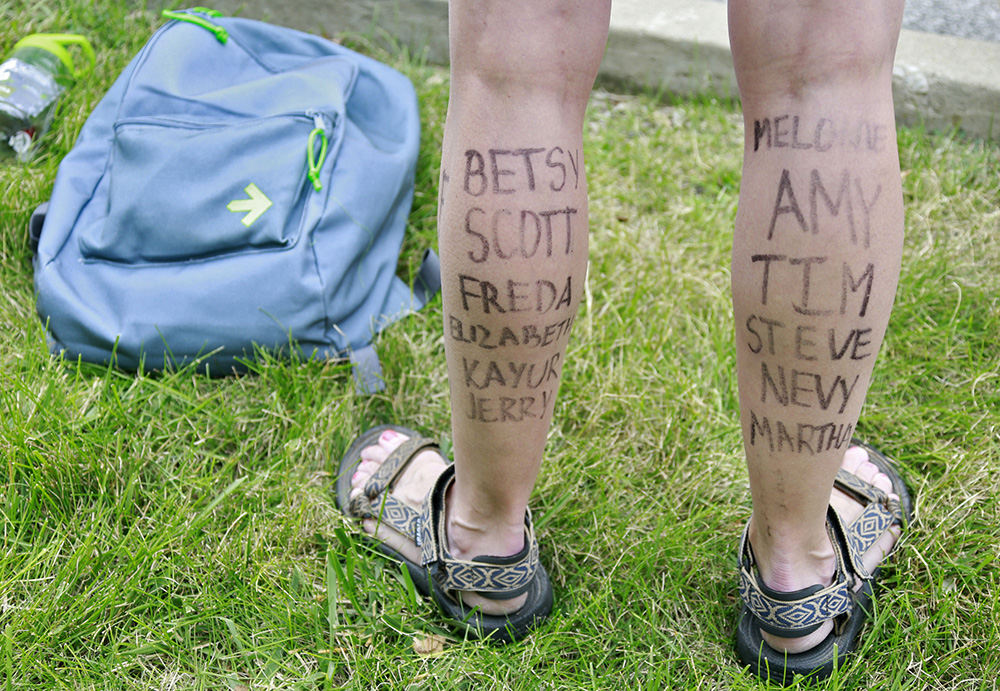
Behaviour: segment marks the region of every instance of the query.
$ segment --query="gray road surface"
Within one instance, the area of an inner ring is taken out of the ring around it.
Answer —
[[[906,0],[904,14],[903,27],[907,29],[988,41],[1000,42],[1000,0]],[[722,3],[726,0],[714,0]]]
[[[1000,0],[907,0],[904,12],[904,28],[988,41],[1000,42]]]

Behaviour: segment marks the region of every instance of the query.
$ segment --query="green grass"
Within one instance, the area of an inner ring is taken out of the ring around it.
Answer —
[[[333,505],[335,461],[353,436],[371,423],[398,421],[433,433],[449,430],[439,300],[377,339],[389,387],[376,397],[358,397],[343,364],[259,359],[252,375],[211,381],[189,370],[145,377],[52,359],[34,311],[26,222],[32,208],[49,195],[57,166],[90,110],[159,21],[122,3],[58,0],[43,3],[0,3],[3,46],[32,31],[75,31],[92,35],[101,58],[95,75],[71,91],[39,158],[25,167],[6,161],[0,171],[0,676],[0,688],[142,689],[147,688],[763,688],[736,665],[731,640],[738,607],[734,551],[750,506],[737,421],[728,262],[740,172],[741,132],[737,107],[708,99],[664,105],[647,97],[595,93],[588,118],[586,152],[591,188],[592,253],[588,287],[572,339],[546,461],[533,500],[544,561],[553,577],[557,601],[553,618],[526,642],[506,648],[464,641],[448,629],[431,604],[415,598],[396,566],[371,556]],[[1000,480],[1000,148],[960,137],[900,130],[908,236],[897,306],[859,431],[900,460],[917,498],[917,519],[902,543],[858,655],[828,683],[828,688],[993,689],[1000,674]],[[436,177],[447,86],[447,73],[355,37],[349,42],[405,70],[418,87],[424,131],[415,202],[399,271],[409,278],[423,247],[435,244]],[[435,633],[445,637],[440,653],[419,655],[413,643]]]

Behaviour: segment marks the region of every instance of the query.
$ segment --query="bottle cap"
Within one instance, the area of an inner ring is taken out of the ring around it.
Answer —
[[[96,57],[92,46],[84,36],[73,34],[32,34],[15,43],[14,50],[28,47],[42,49],[56,56],[63,64],[76,80],[93,68],[96,62]],[[80,70],[75,69],[73,58],[67,48],[73,44],[79,47],[87,60],[85,65]]]

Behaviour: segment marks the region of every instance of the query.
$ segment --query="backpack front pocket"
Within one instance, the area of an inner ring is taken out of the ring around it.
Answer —
[[[282,249],[295,243],[301,232],[305,202],[314,188],[308,176],[316,154],[316,130],[330,131],[330,119],[310,112],[219,124],[192,123],[163,118],[148,118],[120,121],[115,127],[109,174],[109,194],[106,221],[80,238],[81,255],[86,259],[136,263],[169,262],[196,260],[242,251]]]

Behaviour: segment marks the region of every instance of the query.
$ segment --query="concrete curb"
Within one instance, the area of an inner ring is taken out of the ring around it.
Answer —
[[[683,95],[711,93],[729,98],[737,94],[729,48],[725,4],[698,0],[614,0],[611,31],[600,75],[600,81],[628,88]],[[904,30],[898,44],[893,85],[898,123],[922,126],[935,130],[958,128],[973,136],[1000,141],[1000,44]],[[448,63],[447,0],[304,0],[287,4],[269,0],[215,0],[214,5],[222,11],[268,21],[331,36],[344,31],[388,36],[435,64]]]

